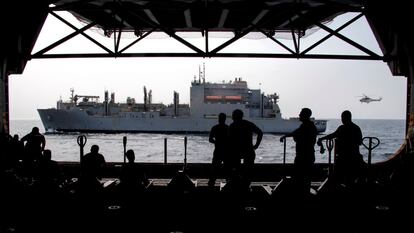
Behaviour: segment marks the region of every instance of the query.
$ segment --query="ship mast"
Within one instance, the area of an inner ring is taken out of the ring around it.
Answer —
[[[205,63],[203,63],[203,83],[205,83]]]
[[[201,78],[204,84],[205,82],[205,63],[203,63],[203,71],[201,71],[201,67],[199,65],[199,83],[201,83]]]
[[[144,93],[144,112],[148,111],[147,110],[147,91],[145,85],[143,89]]]
[[[74,88],[70,88],[71,96],[70,100],[72,104],[74,101]]]
[[[152,98],[152,90],[149,90],[148,95],[148,106],[149,112],[151,110]]]

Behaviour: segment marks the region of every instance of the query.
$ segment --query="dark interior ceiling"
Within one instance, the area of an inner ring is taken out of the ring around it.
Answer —
[[[272,31],[290,31],[292,27],[302,31],[315,26],[314,21],[320,22],[329,20],[336,16],[345,12],[360,12],[364,9],[360,1],[318,1],[304,0],[300,1],[244,0],[151,0],[124,0],[120,1],[108,0],[96,0],[84,1],[62,0],[56,2],[51,9],[69,11],[79,18],[89,22],[95,22],[103,29],[110,30],[122,28],[127,31],[141,30],[148,31],[154,28],[161,31],[169,30],[173,32],[182,31],[242,31],[250,27],[257,26],[253,31],[260,29]],[[297,17],[301,14],[305,17]]]
[[[410,41],[411,37],[402,26],[409,8],[407,3],[397,3],[390,5],[381,1],[357,0],[209,0],[65,0],[58,1],[46,0],[30,1],[15,0],[1,2],[1,24],[7,33],[6,42],[1,45],[2,56],[7,58],[8,73],[21,73],[28,59],[35,58],[31,53],[39,33],[48,14],[55,14],[59,11],[68,11],[84,22],[90,27],[94,26],[103,29],[107,35],[122,32],[135,32],[138,38],[148,33],[156,31],[164,32],[193,49],[198,56],[208,57],[217,55],[221,48],[251,32],[259,32],[269,37],[279,32],[291,32],[296,35],[298,40],[312,27],[323,27],[322,23],[328,21],[341,14],[352,12],[358,12],[365,15],[375,35],[382,50],[383,57],[359,48],[367,54],[370,59],[381,59],[388,62],[393,73],[397,75],[404,75],[407,65],[402,57],[411,51]],[[234,37],[217,49],[201,51],[189,44],[182,38],[177,36],[177,32],[200,32],[203,36],[215,31],[226,32],[233,32]],[[291,56],[301,58],[299,51],[292,51]],[[117,56],[116,52],[109,51],[110,55]],[[332,34],[338,37],[338,33],[332,30]],[[77,28],[77,33],[82,34],[81,30]],[[24,4],[24,10],[20,7]],[[36,54],[40,57],[44,54]],[[172,54],[160,54],[166,56]]]

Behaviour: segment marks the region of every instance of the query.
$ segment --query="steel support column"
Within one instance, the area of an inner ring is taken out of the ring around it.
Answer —
[[[407,78],[407,103],[406,101],[407,108],[407,112],[406,119],[408,119],[409,120],[406,122],[406,126],[407,138],[411,141],[409,145],[413,147],[412,142],[414,142],[414,104],[413,106],[414,100],[414,92],[413,94],[414,89],[412,87],[414,83],[414,66],[413,59],[411,55],[408,55],[407,58],[408,71]],[[412,149],[414,148],[409,148]]]
[[[9,102],[8,83],[7,62],[7,58],[2,58],[1,60],[0,73],[0,109],[1,119],[0,121],[1,125],[0,132],[1,134],[6,133],[4,134],[9,134],[10,130],[9,129]]]

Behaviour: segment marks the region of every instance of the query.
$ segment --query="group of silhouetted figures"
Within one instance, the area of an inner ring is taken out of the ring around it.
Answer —
[[[362,133],[360,127],[352,122],[351,112],[347,110],[341,114],[342,124],[336,131],[317,140],[318,130],[311,119],[312,111],[308,108],[303,108],[299,115],[299,119],[302,123],[297,129],[292,132],[281,137],[279,141],[283,142],[286,137],[292,137],[296,144],[296,155],[294,161],[294,165],[292,179],[297,186],[299,192],[308,193],[310,189],[312,172],[315,160],[315,143],[322,147],[322,141],[325,140],[335,139],[336,153],[334,172],[332,178],[335,182],[347,185],[351,185],[363,177],[366,166],[358,147],[362,144]],[[224,170],[228,184],[235,180],[240,181],[248,186],[251,180],[252,167],[256,156],[255,151],[259,146],[262,139],[263,133],[254,123],[243,119],[243,112],[237,108],[232,114],[233,121],[230,125],[226,125],[226,114],[220,113],[218,119],[218,124],[212,127],[209,137],[209,141],[215,144],[212,162],[213,171],[209,181],[209,185],[214,185],[217,175],[219,169]],[[253,134],[257,134],[256,143],[253,143]]]
[[[362,140],[361,129],[353,123],[350,111],[344,111],[341,116],[342,124],[335,132],[317,139],[318,132],[311,118],[312,113],[310,109],[304,107],[299,114],[299,119],[302,123],[296,130],[281,137],[281,142],[287,137],[292,137],[296,144],[296,153],[292,178],[304,192],[309,192],[312,172],[315,160],[315,144],[321,145],[323,140],[335,139],[336,153],[334,172],[333,177],[336,182],[349,185],[355,182],[363,175],[366,165],[359,150]],[[232,114],[233,123],[226,125],[226,114],[220,113],[218,117],[218,124],[212,127],[209,136],[209,142],[214,143],[215,147],[212,159],[212,171],[210,175],[208,185],[215,186],[216,178],[222,173],[226,179],[227,188],[245,189],[249,187],[253,175],[253,167],[256,156],[256,151],[262,140],[263,133],[260,128],[250,121],[243,119],[243,111],[236,109]],[[40,132],[38,128],[34,127],[31,132],[20,139],[18,135],[11,136],[3,135],[1,141],[1,146],[4,152],[1,157],[2,171],[13,171],[29,182],[35,181],[45,185],[54,186],[59,186],[65,178],[57,162],[53,161],[51,151],[45,148],[46,143],[45,138]],[[89,153],[82,157],[79,178],[79,190],[88,193],[93,193],[102,189],[102,173],[106,164],[104,156],[100,154],[98,145],[92,145]],[[134,150],[128,150],[125,155],[129,162],[123,165],[120,177],[122,189],[132,191],[143,190],[149,183],[144,171],[135,161]]]
[[[9,214],[4,222],[15,220],[34,203],[49,203],[49,208],[57,208],[50,200],[59,196],[59,192],[70,194],[74,192],[74,198],[80,206],[89,206],[96,211],[102,211],[106,191],[104,179],[106,163],[104,156],[100,153],[98,145],[92,145],[89,152],[81,157],[80,169],[78,174],[66,174],[56,161],[52,160],[52,152],[46,148],[46,139],[35,126],[31,132],[20,139],[18,135],[1,135],[0,144],[2,151],[0,158],[0,183],[8,188],[2,190],[1,200],[5,211]],[[279,141],[284,141],[288,137],[292,137],[296,144],[296,154],[291,175],[292,191],[302,195],[308,195],[311,188],[312,173],[315,161],[315,145],[322,146],[324,140],[335,140],[334,163],[333,173],[328,175],[332,182],[346,188],[351,187],[366,178],[367,165],[360,154],[359,148],[362,143],[362,133],[360,128],[352,122],[351,111],[343,111],[341,115],[342,123],[333,133],[317,138],[318,132],[311,118],[312,113],[310,109],[304,107],[299,114],[300,126],[292,132],[281,137]],[[239,193],[249,192],[254,176],[254,164],[256,156],[255,150],[259,148],[263,134],[262,130],[253,123],[243,118],[243,112],[237,108],[232,114],[233,123],[226,125],[226,114],[220,113],[218,117],[218,124],[212,127],[209,136],[209,142],[214,143],[215,147],[212,159],[212,170],[209,177],[208,187],[216,187],[216,180],[224,174],[226,181],[223,191],[229,191]],[[139,200],[145,202],[146,198],[142,198],[151,184],[144,169],[140,164],[135,162],[135,155],[133,150],[127,150],[125,156],[128,161],[122,165],[118,174],[111,174],[117,176],[120,182],[116,185],[116,189],[126,207],[135,206]],[[410,182],[408,178],[412,171],[409,167],[393,174],[397,181],[395,186],[404,193],[409,193],[406,185]],[[178,179],[172,179],[170,183],[191,182],[186,175],[184,170],[177,174]],[[187,203],[185,195],[183,199],[176,199],[171,201],[176,203],[178,209],[184,207],[189,208],[192,204],[182,205],[178,200]],[[173,188],[184,187],[183,183],[169,186]],[[231,198],[244,196],[231,194]],[[83,215],[88,216],[90,212],[84,211]],[[36,208],[45,208],[45,206],[36,206]],[[37,194],[29,199],[32,193]],[[222,217],[227,217],[224,211]],[[69,203],[67,209],[72,208]],[[289,205],[285,210],[293,207]],[[65,203],[59,202],[58,206]],[[50,211],[52,217],[54,212]],[[81,211],[86,210],[82,207]]]
[[[13,184],[15,187],[20,186],[28,189],[32,188],[43,193],[57,192],[62,191],[65,187],[70,188],[82,197],[93,200],[98,200],[103,191],[104,181],[102,180],[106,162],[104,156],[99,152],[99,145],[92,145],[89,153],[82,156],[80,167],[80,172],[77,174],[66,174],[57,161],[52,160],[52,150],[45,149],[46,143],[45,137],[39,131],[38,127],[33,127],[32,131],[20,139],[17,134],[13,136],[2,134],[0,140],[0,146],[2,150],[0,158],[0,181],[7,184]],[[135,161],[135,155],[133,150],[128,150],[125,155],[128,160],[121,168],[119,176],[120,184],[120,189],[126,194],[131,195],[143,190],[148,186],[149,181],[143,170]],[[74,181],[71,176],[78,177]]]
[[[259,146],[261,142],[263,134],[262,130],[253,123],[243,119],[243,112],[237,108],[232,114],[233,123],[229,125],[225,125],[226,117],[225,113],[220,113],[218,117],[218,124],[212,127],[209,137],[209,141],[215,144],[215,148],[213,154],[212,164],[214,170],[208,184],[212,187],[215,183],[216,177],[216,172],[223,163],[226,177],[228,182],[236,182],[235,185],[249,185],[251,177],[251,170],[254,164],[256,155],[255,151]],[[257,134],[256,142],[253,145],[253,134]]]
[[[45,186],[51,186],[60,182],[63,177],[61,171],[57,162],[52,160],[52,154],[51,150],[45,149],[46,142],[44,136],[40,133],[38,128],[34,127],[31,132],[20,139],[16,133],[12,138],[10,135],[2,135],[0,141],[2,150],[1,163],[1,168],[2,174],[6,173],[17,175],[27,182],[31,183],[35,182],[40,185]]]

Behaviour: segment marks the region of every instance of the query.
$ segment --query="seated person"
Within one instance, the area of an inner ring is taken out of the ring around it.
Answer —
[[[54,187],[56,188],[63,180],[63,175],[61,170],[57,162],[51,159],[52,153],[51,155],[51,150],[47,149],[43,151],[43,155],[37,163],[36,176],[35,178],[40,182],[40,184],[50,188]]]
[[[100,181],[104,167],[106,166],[106,162],[103,155],[99,153],[99,145],[92,145],[89,153],[83,156],[81,163],[81,173],[79,181],[80,183],[80,190],[85,194],[93,194],[97,192],[102,192],[103,187]]]
[[[126,152],[126,156],[128,161],[127,163],[123,165],[120,178],[120,184],[123,190],[123,191],[130,192],[144,191],[146,188],[150,183],[143,169],[139,164],[135,163],[135,155],[133,150],[129,150]]]

